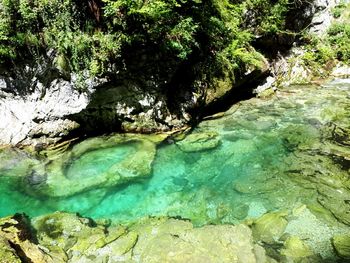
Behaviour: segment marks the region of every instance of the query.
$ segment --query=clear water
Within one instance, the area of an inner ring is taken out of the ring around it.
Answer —
[[[195,224],[218,223],[235,223],[250,217],[257,217],[268,211],[282,209],[290,209],[300,204],[317,204],[318,192],[314,187],[307,187],[303,181],[290,176],[298,170],[314,173],[328,171],[335,174],[347,176],[349,172],[346,159],[342,158],[348,152],[343,137],[338,142],[332,136],[332,124],[349,130],[350,96],[350,81],[338,81],[323,87],[293,87],[279,93],[275,98],[270,100],[252,99],[233,106],[222,119],[203,121],[193,132],[197,133],[211,131],[217,132],[221,142],[219,146],[213,149],[196,152],[183,152],[177,143],[164,143],[158,147],[152,173],[149,178],[113,188],[104,188],[91,190],[66,198],[35,197],[20,189],[17,181],[13,179],[19,171],[13,166],[14,175],[9,176],[9,170],[0,179],[0,217],[22,211],[33,216],[60,210],[78,212],[83,215],[95,218],[110,218],[122,222],[133,221],[145,216],[172,216],[192,219]],[[129,151],[128,144],[121,147],[93,151],[74,161],[68,168],[67,177],[83,178],[96,176],[107,169],[115,162],[122,160]],[[333,149],[337,149],[338,159],[334,158]]]
[[[123,144],[116,147],[111,147],[87,152],[77,158],[72,160],[70,164],[66,168],[66,177],[70,179],[75,179],[87,177],[95,177],[111,168],[115,163],[120,161],[127,157],[128,154],[136,150],[132,145]]]

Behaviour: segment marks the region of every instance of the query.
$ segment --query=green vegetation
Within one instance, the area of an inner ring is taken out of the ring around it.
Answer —
[[[0,64],[13,63],[27,59],[34,59],[49,54],[58,68],[70,72],[80,72],[87,69],[91,75],[102,75],[112,70],[112,65],[124,66],[126,53],[141,49],[143,53],[154,55],[155,51],[162,56],[177,63],[190,60],[200,61],[201,65],[220,71],[224,68],[235,69],[239,72],[250,66],[261,67],[262,56],[251,47],[252,33],[263,34],[269,32],[277,32],[284,29],[285,16],[288,9],[288,0],[250,0],[244,1],[218,0],[105,0],[3,0],[0,4]],[[255,24],[250,27],[247,15],[247,10],[254,10]]]
[[[326,76],[328,73],[330,68],[336,64],[335,61],[340,61],[346,64],[350,64],[350,23],[349,25],[350,18],[350,14],[348,10],[350,6],[341,3],[333,9],[333,15],[336,19],[326,33],[322,38],[310,36],[305,38],[310,42],[305,47],[307,52],[303,55],[303,59],[306,65],[322,76]]]

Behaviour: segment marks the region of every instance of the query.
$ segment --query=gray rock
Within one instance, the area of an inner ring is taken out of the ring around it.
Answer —
[[[105,79],[89,78],[88,73],[83,73],[84,90],[77,89],[82,85],[77,75],[71,74],[68,78],[56,73],[37,73],[33,71],[44,72],[44,67],[47,67],[47,71],[53,71],[46,65],[31,67],[27,66],[17,72],[18,79],[14,79],[1,72],[0,77],[0,110],[2,114],[0,118],[0,145],[15,145],[20,144],[24,145],[47,144],[55,143],[69,134],[74,130],[80,128],[81,133],[99,133],[121,131],[149,133],[159,131],[166,131],[184,126],[191,119],[188,113],[188,108],[191,108],[196,101],[195,95],[190,92],[178,95],[187,97],[174,106],[176,113],[170,111],[165,92],[155,83],[134,80],[127,76],[119,77],[123,80],[113,81]]]
[[[8,92],[4,92],[5,88],[11,89],[10,84],[5,87],[0,98],[0,110],[2,113],[0,125],[0,144],[10,144],[14,145],[25,141],[29,142],[30,138],[39,137],[60,137],[61,133],[65,133],[77,127],[78,124],[65,118],[68,114],[77,113],[86,107],[89,101],[89,96],[85,93],[80,93],[74,89],[73,85],[68,81],[61,79],[55,79],[44,92],[42,83],[38,82],[33,92],[30,92],[25,95],[15,94]],[[54,141],[58,139],[53,138],[48,141]]]

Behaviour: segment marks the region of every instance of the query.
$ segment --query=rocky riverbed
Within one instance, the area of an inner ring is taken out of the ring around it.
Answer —
[[[47,149],[35,148],[21,149],[6,147],[1,150],[0,190],[1,216],[9,216],[17,212],[25,212],[31,219],[19,215],[2,219],[2,252],[14,260],[25,257],[41,257],[34,262],[141,262],[204,262],[311,262],[345,262],[349,258],[350,192],[349,176],[350,84],[348,79],[338,79],[319,86],[302,85],[279,89],[268,98],[256,98],[238,103],[227,111],[208,118],[189,133],[180,135],[115,135],[92,138],[78,143],[74,142]],[[61,211],[78,212],[89,219],[66,213],[51,213]]]

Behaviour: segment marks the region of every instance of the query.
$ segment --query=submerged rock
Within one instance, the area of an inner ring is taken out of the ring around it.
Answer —
[[[346,234],[348,235],[337,235],[333,237],[332,242],[333,246],[337,253],[340,257],[346,259],[350,259],[350,234]]]
[[[287,226],[288,222],[285,217],[289,214],[285,212],[270,212],[272,213],[267,213],[255,221],[254,222],[252,226],[253,233],[255,238],[269,244],[275,243],[281,237],[285,230]]]
[[[200,133],[193,133],[185,137],[185,139],[176,143],[182,151],[187,152],[195,152],[207,150],[216,148],[220,143],[220,139],[217,133],[213,132],[204,132]]]
[[[310,258],[314,256],[314,254],[309,246],[302,241],[302,240],[297,237],[293,236],[290,236],[284,243],[284,247],[281,251],[281,254],[294,261],[298,259],[306,258]]]
[[[337,219],[345,224],[350,225],[350,202],[349,204],[350,196],[350,192],[348,189],[339,187],[331,187],[323,185],[319,185],[317,188],[320,195],[317,200],[334,215]]]
[[[23,160],[19,160],[18,167],[22,167],[18,173],[23,177],[22,184],[27,193],[31,195],[58,197],[68,197],[79,193],[103,188],[107,189],[133,180],[137,180],[148,177],[151,173],[152,169],[152,165],[156,152],[156,145],[166,138],[166,135],[143,135],[122,134],[105,137],[98,137],[86,140],[78,144],[74,145],[71,149],[61,152],[51,155],[49,150],[42,153],[46,155],[47,160],[45,162],[36,160],[34,156]]]

